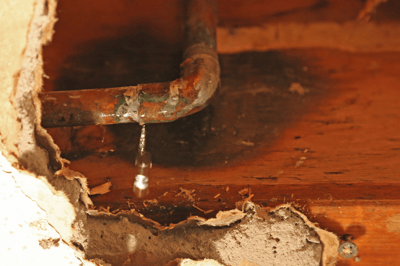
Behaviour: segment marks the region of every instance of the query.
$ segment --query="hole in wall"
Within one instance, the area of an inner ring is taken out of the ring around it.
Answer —
[[[324,90],[323,81],[304,70],[305,62],[295,56],[283,52],[272,51],[268,52],[254,52],[219,56],[221,68],[221,87],[208,107],[202,111],[171,123],[147,125],[147,148],[153,158],[152,180],[156,183],[159,174],[164,175],[166,169],[171,172],[172,183],[190,182],[194,172],[212,169],[223,171],[238,164],[257,158],[283,130],[313,103]],[[133,22],[119,17],[121,12],[135,14],[135,3],[125,3],[113,8],[96,4],[96,13],[88,6],[74,6],[65,2],[59,2],[60,17],[55,30],[54,41],[44,49],[44,69],[51,79],[45,80],[44,89],[48,91],[117,87],[174,80],[180,76],[179,64],[182,60],[183,35],[181,9],[174,7],[177,20],[163,20],[137,19]],[[133,180],[137,170],[134,164],[141,127],[136,124],[103,125],[48,129],[65,158],[71,161],[70,168],[84,174],[88,179],[90,188],[110,180],[113,185],[110,193],[91,197],[96,206],[109,207],[111,211],[128,209],[133,207],[163,224],[182,221],[192,214],[213,217],[216,210],[207,214],[199,213],[195,207],[180,206],[188,203],[172,196],[164,209],[153,206],[143,207],[132,191]],[[290,90],[292,83],[298,83],[308,90],[304,96]],[[107,23],[94,18],[100,10],[109,16]],[[165,193],[158,189],[148,196],[158,198]],[[225,206],[219,197],[218,202],[221,208],[232,208],[234,200]],[[174,30],[166,33],[160,33],[164,23]],[[71,17],[77,16],[76,12],[84,12],[86,16],[75,21]],[[168,188],[170,195],[179,193],[178,187]],[[161,187],[172,185],[163,181]],[[172,40],[167,36],[175,36]]]

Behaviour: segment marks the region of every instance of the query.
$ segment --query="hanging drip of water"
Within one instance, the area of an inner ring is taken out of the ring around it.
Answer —
[[[133,189],[134,193],[139,197],[145,196],[149,192],[148,185],[149,178],[148,177],[149,172],[152,166],[151,154],[145,151],[146,138],[146,134],[145,125],[143,125],[142,128],[139,142],[139,146],[137,155],[135,159],[135,164],[138,168],[137,174],[135,178]]]

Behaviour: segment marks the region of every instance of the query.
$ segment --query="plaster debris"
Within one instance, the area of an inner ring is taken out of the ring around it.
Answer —
[[[243,197],[249,197],[251,194],[251,189],[249,188],[245,188],[241,190],[237,193],[239,194]]]
[[[254,146],[254,143],[249,141],[241,141],[241,145],[242,144],[246,146],[250,146],[248,147]]]
[[[0,230],[1,234],[0,249],[1,265],[46,265],[75,266],[82,265],[81,261],[75,257],[74,250],[62,241],[60,235],[53,227],[49,225],[47,214],[31,199],[25,195],[15,181],[13,177],[22,176],[23,174],[19,172],[10,165],[0,152],[0,170],[5,170],[0,172],[0,204],[2,207],[0,214]],[[89,263],[85,265],[93,265]]]
[[[192,202],[196,201],[195,200],[194,198],[195,194],[195,190],[189,190],[181,188],[180,187],[180,192],[174,196],[177,197],[182,197],[187,199]]]
[[[90,190],[90,195],[94,195],[101,194],[99,195],[105,194],[109,192],[110,192],[110,188],[112,187],[112,183],[109,181],[105,183],[95,187],[91,189]]]
[[[199,207],[197,207],[197,206],[193,204],[192,206],[198,210],[204,213],[205,211]]]
[[[123,217],[106,220],[97,218],[88,220],[88,228],[91,241],[86,252],[89,259],[97,258],[113,265],[218,265],[291,265],[334,265],[335,259],[334,254],[329,254],[330,263],[326,263],[324,249],[327,241],[337,250],[339,243],[338,237],[332,234],[317,228],[300,213],[288,205],[284,205],[272,210],[263,209],[259,206],[252,203],[255,211],[246,213],[236,209],[218,213],[215,218],[206,220],[195,216],[176,225],[165,227],[154,225],[150,226],[130,221],[131,218]],[[189,258],[193,260],[176,260],[176,258]],[[209,260],[200,261],[205,258]]]
[[[150,200],[144,200],[143,203],[144,206],[147,207],[147,205],[156,205],[158,204],[158,200],[157,199],[154,199]]]

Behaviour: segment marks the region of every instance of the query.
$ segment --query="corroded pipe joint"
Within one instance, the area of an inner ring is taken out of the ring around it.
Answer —
[[[199,107],[204,108],[209,100],[214,94],[220,82],[220,68],[218,60],[218,56],[214,49],[202,44],[198,44],[188,48],[184,54],[185,61],[181,65],[184,80],[191,84],[188,89],[191,89],[190,94],[197,94],[193,100],[189,102],[182,110],[177,113],[177,117],[181,117],[187,115],[192,110]]]
[[[204,109],[210,99],[214,94],[220,82],[220,68],[217,54],[212,48],[199,44],[188,48],[184,55],[185,61],[181,64],[182,78],[176,80],[169,83],[168,91],[158,97],[153,97],[153,101],[160,100],[158,105],[154,101],[151,105],[146,101],[139,101],[140,105],[138,109],[138,124],[169,122],[194,113]],[[144,89],[140,90],[139,95],[148,95]]]

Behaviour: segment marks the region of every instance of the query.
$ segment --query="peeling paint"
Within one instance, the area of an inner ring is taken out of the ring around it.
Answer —
[[[139,123],[139,114],[138,116],[140,104],[138,95],[137,90],[134,92],[124,94],[124,98],[119,99],[118,103],[115,106],[115,114],[114,118],[117,123],[127,123],[132,122],[132,120]]]
[[[172,116],[175,111],[176,107],[180,100],[179,91],[186,85],[182,82],[178,80],[174,80],[176,81],[171,82],[169,90],[169,96],[164,106],[161,111],[164,117],[172,117]]]
[[[197,107],[206,105],[207,101],[212,97],[216,90],[220,81],[220,69],[218,61],[214,58],[210,56],[206,55],[198,55],[196,59],[202,61],[199,65],[200,68],[199,73],[201,78],[197,80],[194,84],[194,88],[198,93],[196,99],[191,103],[186,105],[182,110],[177,113],[177,116],[180,117],[184,116],[191,110]]]

